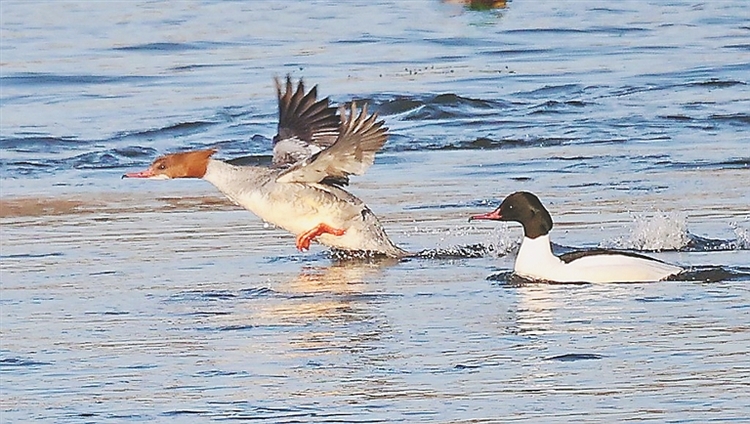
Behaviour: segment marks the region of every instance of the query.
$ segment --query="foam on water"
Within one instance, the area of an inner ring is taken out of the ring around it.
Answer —
[[[415,255],[419,257],[433,259],[449,259],[486,257],[502,257],[516,251],[521,244],[516,233],[504,225],[495,226],[488,230],[484,228],[478,228],[472,225],[463,225],[452,227],[425,227],[417,225],[408,231],[404,231],[404,235],[408,237],[428,235],[438,236],[437,247],[420,249]],[[468,238],[475,239],[479,230],[482,234],[480,243],[462,244],[456,244],[456,241]]]

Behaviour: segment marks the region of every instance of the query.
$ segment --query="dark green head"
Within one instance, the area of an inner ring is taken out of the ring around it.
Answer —
[[[505,198],[499,207],[494,211],[484,214],[476,215],[469,218],[470,221],[475,219],[484,220],[512,221],[522,223],[524,230],[524,235],[529,238],[534,238],[548,234],[553,226],[552,218],[537,196],[529,192],[515,192]]]

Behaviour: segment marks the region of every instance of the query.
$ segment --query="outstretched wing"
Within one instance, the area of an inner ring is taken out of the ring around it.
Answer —
[[[328,147],[334,143],[338,134],[339,124],[339,118],[336,113],[336,108],[329,106],[330,101],[328,97],[317,101],[317,86],[313,87],[309,92],[305,93],[304,83],[300,78],[295,91],[290,75],[286,76],[285,90],[282,94],[282,85],[278,78],[275,79],[278,100],[279,118],[277,133],[274,137],[273,162],[275,166],[289,165],[308,157]]]
[[[335,185],[347,184],[349,175],[362,175],[373,163],[376,152],[380,150],[385,143],[388,136],[387,132],[388,128],[383,126],[384,121],[376,121],[378,114],[367,115],[367,108],[366,104],[360,112],[353,101],[348,116],[344,107],[340,108],[341,122],[338,137],[332,146],[315,154],[309,158],[296,164],[284,172],[277,178],[278,182],[293,182],[314,183],[326,181]]]

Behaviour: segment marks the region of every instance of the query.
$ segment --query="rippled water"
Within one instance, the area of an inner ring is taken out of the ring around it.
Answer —
[[[750,11],[742,0],[707,2],[535,2],[514,0],[489,11],[436,0],[392,2],[2,2],[1,8],[0,136],[1,204],[0,388],[1,422],[201,422],[230,419],[275,422],[621,422],[749,422],[750,344],[750,156],[746,149],[750,124]],[[145,167],[157,154],[190,148],[219,147],[221,158],[268,155],[277,117],[272,77],[290,72],[338,102],[366,99],[386,121],[393,134],[373,168],[350,186],[381,217],[395,242],[422,256],[399,262],[343,260],[317,246],[309,254],[294,251],[293,237],[234,207],[204,181],[120,181],[121,173]],[[522,230],[517,225],[467,224],[467,216],[492,209],[502,197],[515,190],[536,191],[554,215],[556,250],[602,246],[636,249],[691,269],[681,280],[650,284],[550,285],[517,281],[510,273]]]

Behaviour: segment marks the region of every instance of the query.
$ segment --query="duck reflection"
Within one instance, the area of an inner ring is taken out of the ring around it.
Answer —
[[[385,316],[379,312],[377,305],[386,301],[392,294],[382,292],[384,284],[379,284],[389,266],[399,263],[397,259],[387,258],[375,258],[340,260],[333,256],[331,263],[324,265],[313,264],[303,266],[297,275],[284,281],[279,281],[273,286],[277,294],[272,301],[265,304],[262,310],[256,311],[256,317],[265,322],[272,323],[288,328],[293,344],[299,348],[321,347],[328,342],[342,347],[349,342],[355,343],[365,338],[378,337],[384,324]]]
[[[392,259],[370,260],[336,261],[327,266],[313,265],[304,266],[297,276],[279,284],[275,290],[285,293],[285,301],[273,304],[265,313],[286,324],[308,325],[317,321],[338,322],[343,323],[362,320],[367,317],[368,305],[379,301],[383,294],[371,291],[372,287],[369,283],[377,281],[380,274],[384,271],[384,267],[399,261]]]
[[[527,335],[538,335],[548,333],[551,329],[555,309],[559,306],[559,302],[554,298],[555,288],[547,284],[528,284],[517,287],[517,292],[518,298],[516,324],[518,329],[518,334]]]
[[[526,336],[535,336],[549,333],[554,331],[555,320],[559,317],[559,309],[564,306],[563,299],[579,295],[575,287],[591,285],[570,283],[565,284],[540,282],[526,279],[515,274],[510,270],[496,275],[492,278],[501,281],[503,286],[511,292],[516,300],[508,326],[510,333]]]
[[[278,359],[291,364],[296,378],[308,379],[313,383],[327,379],[340,382],[337,388],[329,387],[324,390],[361,390],[364,381],[368,385],[387,385],[389,381],[373,378],[371,370],[385,363],[394,353],[390,339],[391,326],[387,313],[379,306],[389,301],[392,294],[383,292],[380,281],[388,266],[399,262],[393,259],[385,261],[347,261],[335,262],[327,266],[305,266],[296,277],[278,285],[276,290],[285,293],[287,297],[265,309],[264,314],[282,326],[284,334],[279,334],[277,349]]]

